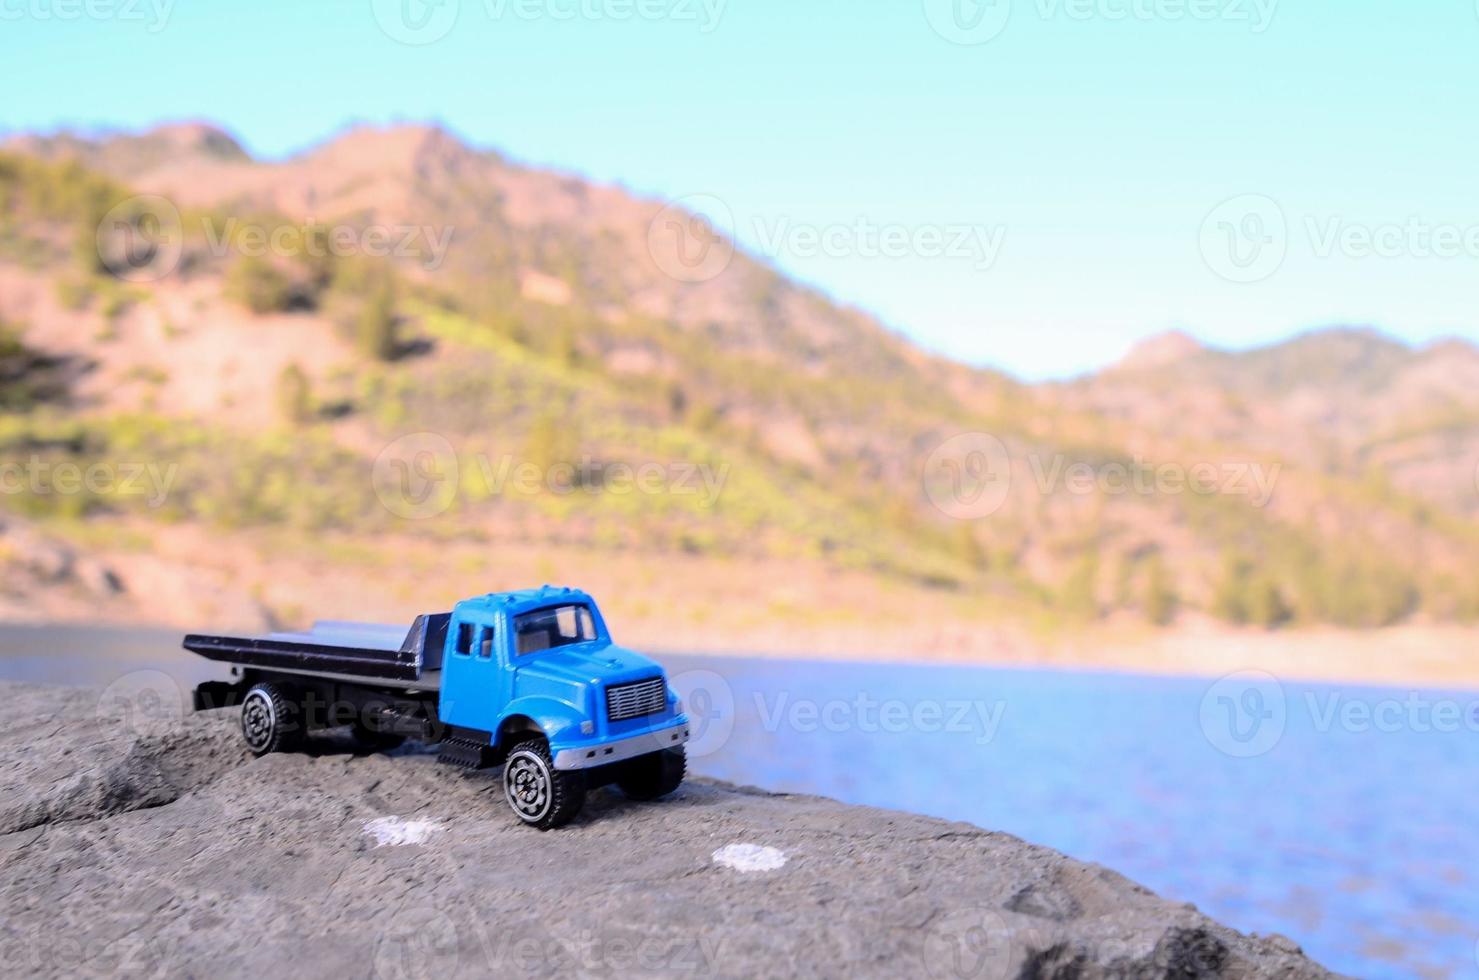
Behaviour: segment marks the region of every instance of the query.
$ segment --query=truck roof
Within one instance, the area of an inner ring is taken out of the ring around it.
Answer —
[[[318,621],[307,631],[273,633],[262,638],[191,634],[184,638],[183,647],[209,659],[236,665],[343,678],[392,680],[410,686],[433,690],[439,685],[443,646],[452,614],[444,612],[419,615],[409,627],[341,621]],[[581,590],[546,585],[540,588],[487,594],[464,599],[456,605],[459,612],[502,612],[513,615],[567,603],[587,603],[596,606],[590,596]]]
[[[584,602],[594,605],[592,598],[582,590],[546,585],[536,589],[529,589],[487,594],[463,600],[456,605],[491,611],[504,611],[514,615],[556,604],[571,602]]]

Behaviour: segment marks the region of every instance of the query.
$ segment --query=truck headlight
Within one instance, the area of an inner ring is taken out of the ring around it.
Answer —
[[[580,723],[580,731],[582,735],[589,735],[593,734],[594,728],[593,722],[590,720],[585,720]]]

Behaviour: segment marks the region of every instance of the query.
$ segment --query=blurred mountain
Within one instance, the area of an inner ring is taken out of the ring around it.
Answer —
[[[799,573],[859,572],[995,614],[1084,623],[1125,612],[1159,623],[1199,614],[1268,626],[1323,622],[1360,625],[1479,616],[1479,349],[1458,340],[1416,349],[1368,329],[1327,329],[1256,351],[1221,351],[1178,333],[1147,340],[1115,367],[1068,383],[1032,385],[926,354],[870,317],[791,280],[685,208],[515,162],[433,127],[356,128],[287,161],[254,161],[223,131],[194,123],[137,134],[17,136],[0,153],[0,312],[19,351],[74,365],[65,394],[0,415],[0,456],[101,460],[129,452],[178,464],[177,485],[153,508],[111,492],[61,500],[34,493],[5,501],[56,531],[169,522],[228,536],[266,527],[376,539],[459,535],[634,555],[794,561]],[[428,431],[447,439],[462,459],[492,461],[480,474],[463,465],[455,500],[429,520],[402,520],[365,475],[397,437]],[[615,462],[724,470],[722,494],[616,493],[609,484]],[[588,465],[575,490],[488,485],[498,461]],[[157,197],[170,203],[160,232]]]
[[[1121,420],[1127,424],[1185,438],[1211,438],[1286,457],[1306,467],[1357,479],[1375,469],[1405,492],[1465,514],[1479,511],[1473,476],[1479,437],[1479,347],[1454,339],[1415,349],[1369,328],[1331,328],[1250,352],[1204,350],[1188,338],[1172,335],[1145,343],[1116,368],[1063,389],[1064,403]]]
[[[161,126],[143,133],[118,133],[91,137],[65,132],[44,135],[26,134],[10,138],[3,145],[4,151],[53,160],[75,160],[89,166],[124,178],[155,171],[183,160],[198,159],[216,162],[247,161],[249,157],[236,140],[223,130],[205,123],[180,123]]]

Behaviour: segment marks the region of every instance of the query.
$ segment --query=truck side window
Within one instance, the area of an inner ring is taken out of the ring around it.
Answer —
[[[474,625],[470,623],[460,623],[458,627],[454,652],[463,655],[467,655],[471,653]]]
[[[493,627],[489,626],[481,627],[478,655],[481,659],[490,659],[492,655],[494,632]]]

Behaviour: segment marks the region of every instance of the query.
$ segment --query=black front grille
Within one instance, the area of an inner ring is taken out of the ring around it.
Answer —
[[[666,685],[663,676],[645,680],[617,685],[606,688],[606,703],[608,720],[615,722],[660,713],[666,706]]]

